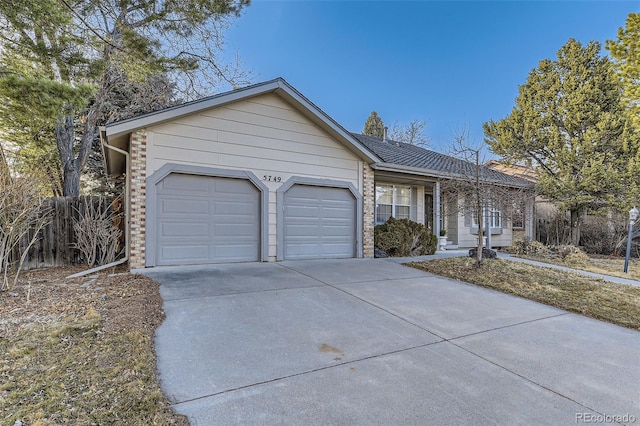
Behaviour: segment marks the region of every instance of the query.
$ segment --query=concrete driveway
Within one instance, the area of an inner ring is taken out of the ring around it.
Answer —
[[[194,425],[265,424],[489,425],[605,423],[640,424],[640,333],[504,294],[436,276],[381,259],[356,259],[215,265],[203,267],[156,268],[142,272],[160,282],[167,318],[157,332],[156,347],[163,391],[174,401],[176,411],[187,415]]]

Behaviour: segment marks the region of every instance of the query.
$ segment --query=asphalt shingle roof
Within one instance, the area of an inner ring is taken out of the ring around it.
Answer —
[[[475,175],[475,164],[467,161],[410,144],[388,140],[384,141],[378,138],[361,134],[351,133],[357,140],[381,159],[383,163],[403,167],[422,169],[426,172],[431,172],[438,176],[444,176],[454,178],[463,178]],[[531,182],[482,166],[479,173],[482,180],[511,186],[524,187],[531,187]]]

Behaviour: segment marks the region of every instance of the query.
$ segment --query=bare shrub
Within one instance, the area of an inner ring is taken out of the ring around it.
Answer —
[[[623,255],[626,248],[628,219],[627,215],[615,214],[608,216],[591,216],[587,218],[582,228],[580,244],[587,253],[608,255],[612,254]]]
[[[119,214],[114,211],[114,206],[115,200],[107,204],[107,201],[100,197],[96,202],[92,199],[88,198],[81,208],[77,210],[79,217],[74,219],[73,227],[76,237],[76,242],[73,246],[81,252],[87,266],[99,266],[114,262],[119,254],[118,245],[120,239],[122,235],[122,231],[115,225],[115,221]]]
[[[537,240],[546,245],[562,245],[569,244],[571,240],[571,234],[570,219],[565,211],[560,211],[556,210],[539,214],[537,228]]]
[[[2,273],[2,281],[0,287],[0,291],[10,289],[9,272],[15,272],[13,286],[17,280],[21,269],[30,249],[39,237],[39,233],[47,224],[50,220],[49,213],[37,191],[37,186],[31,180],[26,177],[14,179],[5,174],[0,180],[2,187],[0,194],[0,266]]]
[[[513,245],[510,250],[513,254],[524,255],[529,255],[541,257],[549,257],[549,250],[544,244],[537,241],[532,240],[528,238],[523,239],[515,241]]]
[[[576,266],[583,266],[587,264],[589,260],[589,256],[580,249],[574,246],[570,245],[562,245],[553,248],[554,253],[565,263]]]

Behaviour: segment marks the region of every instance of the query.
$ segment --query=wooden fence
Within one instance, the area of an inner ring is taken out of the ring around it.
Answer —
[[[84,263],[80,251],[75,248],[76,238],[74,231],[74,221],[79,218],[87,203],[92,203],[105,209],[114,209],[114,224],[124,231],[124,223],[122,219],[123,205],[120,197],[96,196],[85,196],[81,197],[57,197],[46,199],[43,205],[41,214],[48,215],[50,219],[45,227],[38,233],[36,243],[30,248],[22,269],[32,269]],[[20,247],[14,252],[14,259],[22,253],[33,236],[33,231],[29,236],[23,239]],[[124,247],[124,236],[119,247]]]

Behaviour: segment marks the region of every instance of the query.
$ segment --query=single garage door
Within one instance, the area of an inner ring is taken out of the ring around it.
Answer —
[[[339,258],[351,258],[356,256],[356,199],[348,189],[295,184],[284,195],[284,259]]]
[[[251,261],[258,261],[260,249],[260,192],[249,180],[171,173],[157,184],[157,249],[156,265],[175,265]]]

